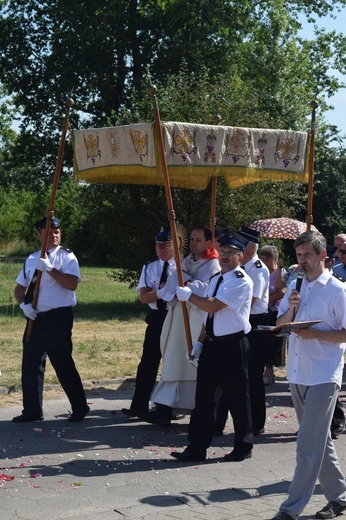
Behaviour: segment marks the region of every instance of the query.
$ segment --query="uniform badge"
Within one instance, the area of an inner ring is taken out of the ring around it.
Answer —
[[[332,274],[335,278],[344,283],[345,283],[346,280],[342,278],[339,274],[333,272]]]

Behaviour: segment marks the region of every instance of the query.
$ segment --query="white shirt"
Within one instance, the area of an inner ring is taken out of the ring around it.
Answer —
[[[346,347],[345,343],[332,343],[315,339],[305,340],[298,337],[295,333],[291,333],[289,343],[287,369],[287,376],[290,382],[307,386],[331,382],[335,382],[341,387],[344,362],[343,355]],[[346,288],[344,284],[331,275],[330,271],[326,270],[314,281],[309,283],[305,276],[300,290],[301,300],[294,321],[300,321],[323,320],[318,324],[313,326],[320,330],[340,330],[346,328]],[[297,286],[295,281],[290,284],[284,297],[280,304],[278,316],[284,314],[289,308],[288,299],[292,290]]]
[[[164,265],[164,260],[158,260],[148,263],[143,266],[141,274],[138,285],[137,284],[136,292],[139,293],[141,288],[146,287],[156,292],[159,288],[160,281]],[[168,261],[167,275],[170,276],[176,269],[176,264],[174,258],[170,258]],[[153,302],[148,304],[151,309],[157,310],[157,302]]]
[[[214,314],[213,330],[215,336],[221,336],[243,331],[247,334],[252,329],[249,321],[249,317],[251,306],[253,283],[249,276],[239,267],[222,275],[223,279],[215,296],[219,300],[227,305]],[[205,292],[205,296],[210,297],[213,295],[219,276],[214,276],[211,280]],[[205,312],[204,322],[205,324],[209,313]]]
[[[63,307],[75,306],[77,302],[75,292],[65,288],[58,284],[47,272],[42,272],[42,275],[39,290],[37,308],[37,312],[45,312],[56,308]],[[47,251],[47,255],[52,266],[59,271],[63,273],[73,275],[77,277],[79,283],[81,280],[78,261],[74,254],[59,245],[58,247],[52,248]],[[21,271],[16,280],[17,283],[28,288],[35,273],[37,262],[41,255],[41,251],[39,250],[28,256]]]
[[[251,315],[267,313],[268,312],[269,298],[269,286],[270,274],[268,269],[263,262],[259,259],[258,255],[256,255],[246,263],[244,267],[245,272],[247,273],[253,282],[253,298],[256,298],[251,308]]]

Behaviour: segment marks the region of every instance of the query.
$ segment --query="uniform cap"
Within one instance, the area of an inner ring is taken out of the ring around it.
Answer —
[[[337,247],[332,245],[328,245],[327,243],[326,247],[327,253],[327,258],[336,258],[336,253]]]
[[[155,242],[157,243],[164,242],[168,242],[170,239],[170,228],[163,226],[162,226],[159,232],[156,236]]]
[[[238,249],[243,252],[248,242],[248,240],[239,234],[235,232],[229,231],[227,234],[222,236],[219,240],[220,246],[224,245]]]
[[[244,226],[241,226],[238,232],[242,237],[246,238],[248,242],[260,243],[259,242],[260,232]]]
[[[230,231],[229,228],[225,228],[217,227],[214,230],[214,238],[217,239],[218,239],[229,232]]]
[[[34,226],[39,231],[45,228],[46,227],[47,219],[45,216],[44,218],[35,223]],[[55,217],[54,216],[51,220],[51,227],[60,228],[60,221]]]

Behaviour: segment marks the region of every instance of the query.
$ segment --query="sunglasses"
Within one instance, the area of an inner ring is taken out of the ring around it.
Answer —
[[[338,249],[340,253],[345,254],[346,254],[346,249]]]

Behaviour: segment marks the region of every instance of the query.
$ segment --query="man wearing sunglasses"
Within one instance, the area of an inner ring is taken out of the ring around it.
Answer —
[[[334,266],[333,269],[333,274],[337,275],[343,282],[346,282],[346,242],[344,242],[337,247],[336,254],[339,258],[340,259],[340,263]]]
[[[223,396],[232,415],[234,427],[234,450],[224,457],[224,461],[239,462],[251,457],[253,445],[251,410],[249,394],[248,367],[249,346],[246,335],[251,329],[249,318],[252,298],[253,283],[251,279],[240,267],[240,262],[247,240],[236,233],[231,232],[220,239],[220,257],[221,275],[212,278],[203,296],[195,295],[189,287],[177,287],[176,296],[181,301],[189,301],[204,312],[204,325],[199,338],[191,353],[198,362],[195,407],[191,415],[188,434],[189,446],[182,452],[171,452],[172,456],[182,462],[195,461],[204,461],[212,441],[215,423],[214,410],[214,399],[215,391],[220,384]]]

